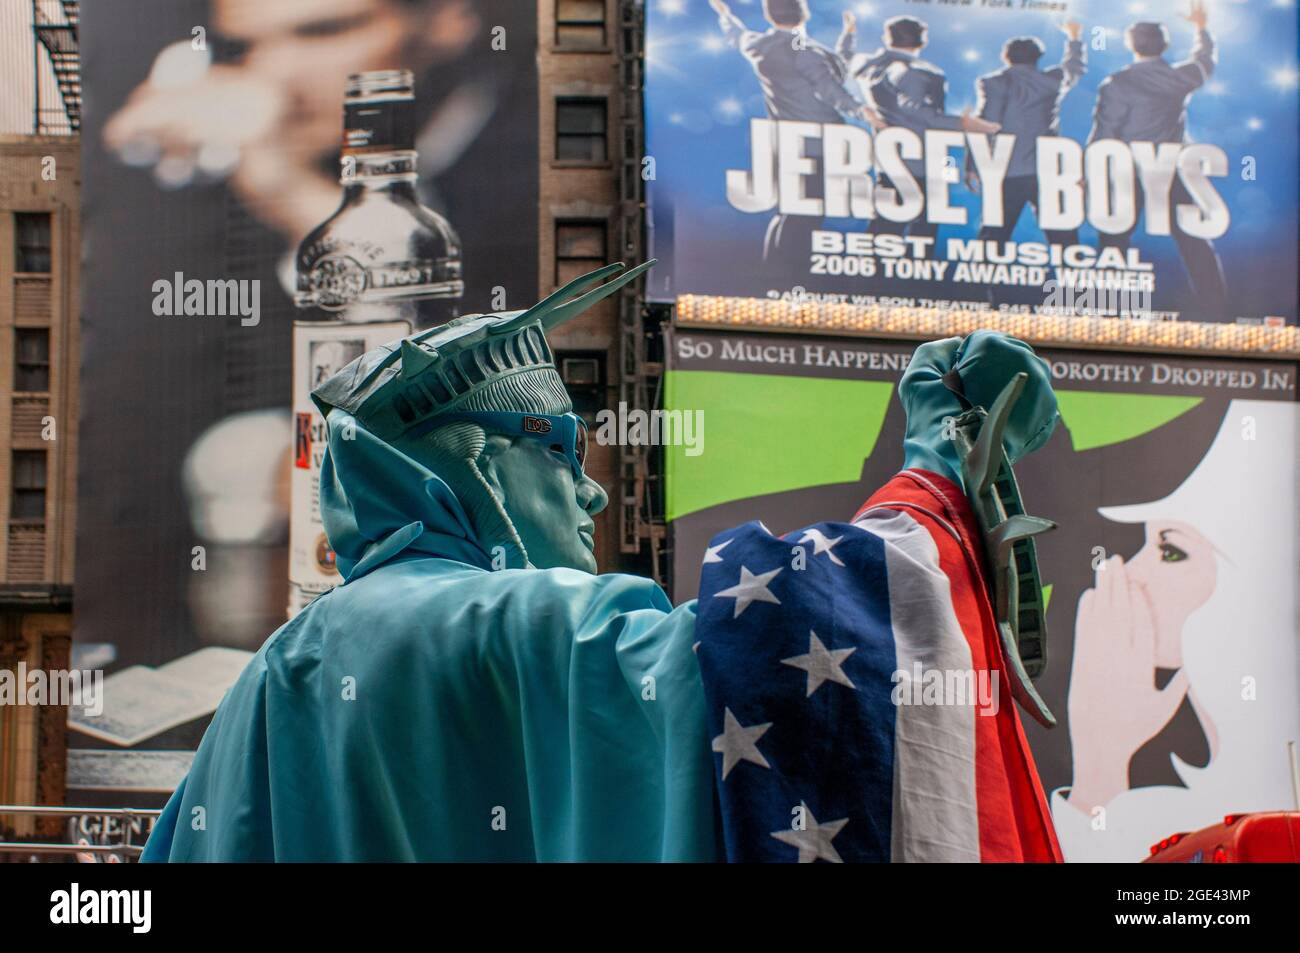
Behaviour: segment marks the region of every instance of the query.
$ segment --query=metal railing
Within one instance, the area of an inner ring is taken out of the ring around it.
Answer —
[[[644,74],[644,5],[636,0],[624,0],[619,4],[620,138],[620,260],[638,262],[645,258],[645,220],[643,84]],[[652,458],[657,449],[624,443],[619,449],[620,488],[619,513],[620,549],[623,554],[645,554],[649,575],[662,585],[667,582],[666,528],[658,505],[658,474]],[[649,359],[643,279],[622,289],[619,301],[620,342],[619,399],[631,408],[649,411],[654,407],[663,365]]]
[[[128,861],[137,860],[142,852],[147,835],[160,813],[159,809],[71,807],[16,805],[0,805],[0,817],[10,816],[61,817],[67,818],[67,842],[25,842],[0,840],[0,854],[63,855],[105,855]],[[98,829],[93,829],[84,822],[94,818],[102,819]],[[137,834],[144,835],[140,843],[132,843]],[[120,841],[110,841],[115,837],[121,837]],[[125,823],[109,824],[119,820]]]

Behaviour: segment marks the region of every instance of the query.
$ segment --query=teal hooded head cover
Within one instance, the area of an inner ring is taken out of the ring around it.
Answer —
[[[481,568],[489,567],[489,558],[477,538],[462,503],[445,481],[420,463],[379,438],[344,414],[333,414],[329,421],[331,451],[323,463],[320,482],[322,516],[341,577],[350,582],[407,549],[450,558]]]

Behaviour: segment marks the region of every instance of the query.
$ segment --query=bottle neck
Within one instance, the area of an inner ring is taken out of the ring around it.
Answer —
[[[391,191],[414,190],[417,156],[414,146],[415,132],[414,98],[409,89],[399,91],[387,90],[371,93],[360,91],[349,94],[344,106],[344,123],[340,181],[347,191],[378,189]]]
[[[414,195],[417,178],[417,153],[412,149],[387,151],[372,151],[358,154],[345,151],[341,159],[340,183],[344,186],[345,195],[368,190],[383,190]]]
[[[403,93],[381,93],[370,95],[349,95],[344,104],[343,154],[354,153],[409,150],[414,148],[415,128],[415,105],[413,95],[408,91]]]

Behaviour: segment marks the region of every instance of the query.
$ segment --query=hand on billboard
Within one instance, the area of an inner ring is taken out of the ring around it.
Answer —
[[[292,112],[286,88],[240,66],[192,64],[188,42],[177,56],[177,43],[159,53],[149,78],[132,92],[123,106],[105,123],[104,144],[129,165],[152,167],[156,180],[165,188],[182,188],[200,177],[223,179],[265,221],[294,242],[338,205],[338,184],[316,167],[318,150],[308,136],[285,134]]]
[[[967,133],[995,134],[1001,129],[1000,124],[985,120],[972,114],[966,109],[961,116],[962,129]]]
[[[122,107],[105,123],[104,144],[129,164],[158,166],[168,162],[179,172],[183,166],[218,173],[229,170],[221,166],[238,162],[240,150],[272,133],[287,103],[279,88],[253,78],[240,68],[220,65],[210,66],[191,81],[178,84],[156,76],[168,50],[160,54],[151,78],[135,89]]]
[[[1081,39],[1082,34],[1084,27],[1081,22],[1070,20],[1061,25],[1062,30],[1070,41],[1077,41]]]
[[[709,0],[710,7],[720,16],[725,17],[730,14],[730,9],[725,0]]]
[[[845,33],[852,34],[856,32],[856,19],[855,14],[851,11],[847,10],[843,12],[843,29]]]
[[[1129,788],[1128,767],[1133,755],[1170,721],[1189,689],[1182,669],[1162,690],[1155,687],[1156,639],[1153,609],[1145,588],[1130,577],[1121,557],[1116,554],[1097,568],[1095,587],[1084,592],[1078,604],[1068,705],[1074,779],[1068,801],[1087,814]]]
[[[1208,14],[1205,5],[1204,0],[1192,0],[1188,13],[1182,15],[1182,18],[1192,24],[1198,31],[1202,31],[1206,30],[1208,21]]]

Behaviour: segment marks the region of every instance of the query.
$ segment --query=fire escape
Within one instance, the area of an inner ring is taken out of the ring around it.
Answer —
[[[32,0],[33,15],[35,88],[33,130],[37,134],[75,134],[79,131],[81,116],[81,74],[78,38],[79,0]],[[59,101],[58,105],[42,103],[41,48],[46,52],[58,87]]]
[[[644,261],[645,195],[643,172],[644,140],[643,106],[644,48],[644,6],[639,0],[622,0],[619,5],[619,63],[621,84],[620,257],[625,261]],[[644,564],[633,568],[651,575],[658,583],[666,584],[668,565],[667,531],[662,515],[662,470],[659,448],[627,445],[619,447],[622,498],[619,502],[620,552],[639,557]],[[657,323],[644,300],[643,279],[623,289],[619,301],[620,339],[619,398],[631,409],[651,410],[659,404],[663,365],[658,356],[660,338]]]

